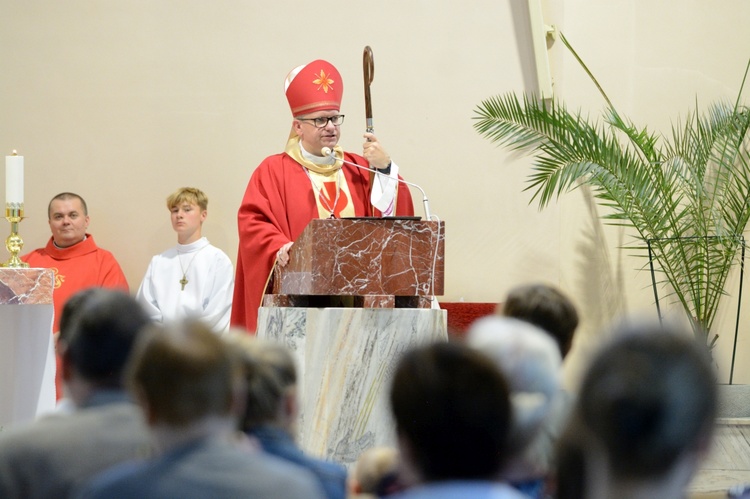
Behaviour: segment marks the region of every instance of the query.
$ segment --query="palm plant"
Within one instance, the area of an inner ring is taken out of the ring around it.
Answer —
[[[633,244],[627,248],[640,250],[659,265],[659,277],[654,280],[672,300],[681,303],[697,335],[708,335],[712,327],[730,270],[739,261],[738,250],[744,247],[743,233],[750,218],[750,165],[748,151],[749,109],[739,103],[750,65],[746,69],[736,101],[713,103],[704,114],[696,110],[688,114],[682,125],[673,125],[669,138],[636,126],[617,111],[592,74],[562,34],[561,39],[597,87],[606,102],[602,124],[577,112],[570,112],[563,103],[553,100],[541,101],[532,95],[505,94],[484,100],[475,110],[474,127],[481,135],[503,146],[531,154],[535,158],[526,190],[533,190],[532,198],[543,208],[554,198],[583,184],[590,186],[607,222],[635,229]],[[707,340],[711,345],[717,340],[714,332]]]

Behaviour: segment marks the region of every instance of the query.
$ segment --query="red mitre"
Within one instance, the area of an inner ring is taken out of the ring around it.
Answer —
[[[285,92],[293,116],[299,116],[322,110],[339,110],[343,93],[343,83],[340,75],[336,68],[328,62],[323,60],[317,60],[310,63],[296,68],[290,72],[285,81]]]

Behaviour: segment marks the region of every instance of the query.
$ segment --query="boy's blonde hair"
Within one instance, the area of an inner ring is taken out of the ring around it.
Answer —
[[[166,201],[167,207],[169,210],[185,202],[192,204],[196,204],[202,212],[207,210],[208,198],[202,191],[196,188],[188,187],[182,187],[169,196]]]

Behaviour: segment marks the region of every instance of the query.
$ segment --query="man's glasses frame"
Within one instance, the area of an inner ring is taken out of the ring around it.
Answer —
[[[325,128],[329,122],[336,126],[340,126],[344,121],[345,115],[342,114],[329,117],[303,118],[297,118],[297,120],[302,121],[310,121],[317,128]]]

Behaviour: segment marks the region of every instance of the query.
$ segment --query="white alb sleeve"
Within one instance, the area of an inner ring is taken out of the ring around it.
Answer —
[[[400,168],[392,161],[389,176],[376,174],[371,192],[370,203],[381,212],[383,216],[393,216],[395,213],[395,201],[398,184],[398,172]]]

